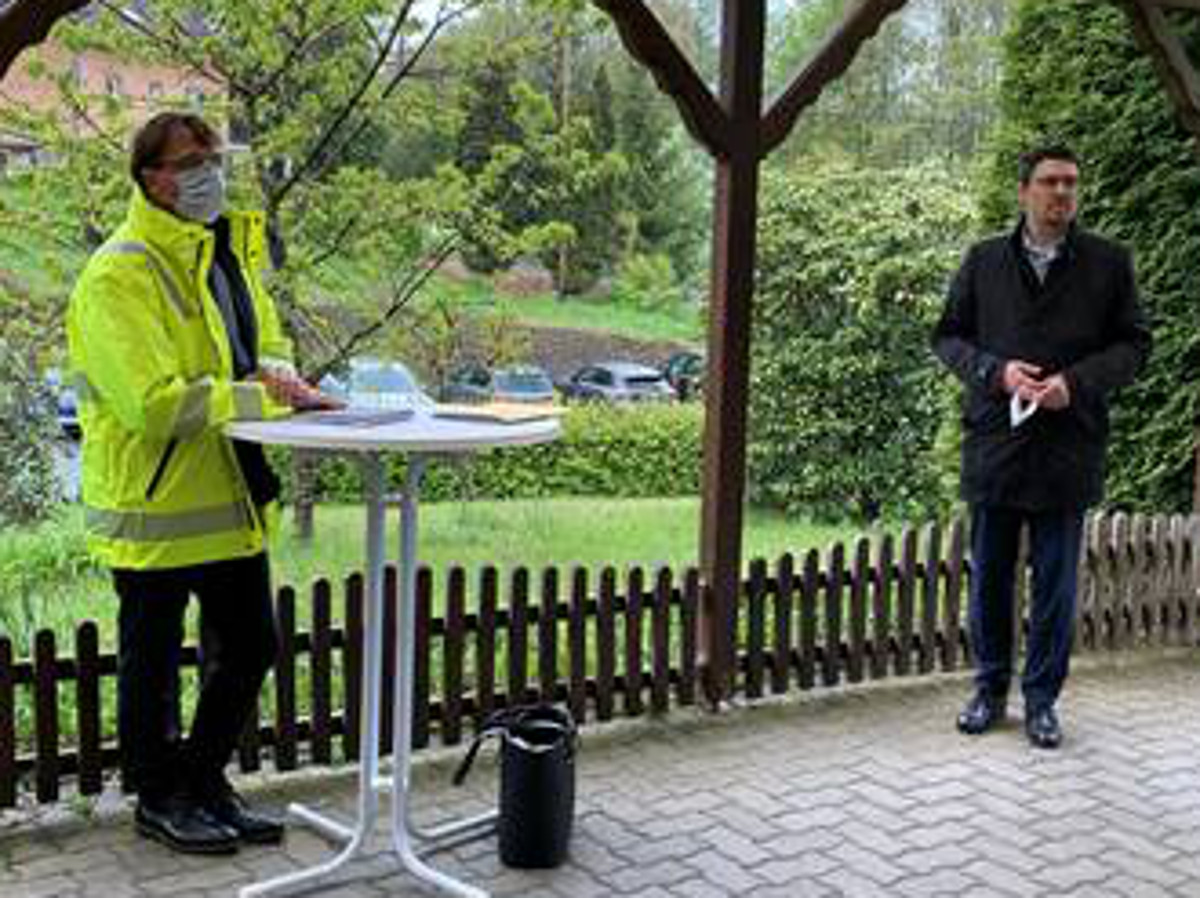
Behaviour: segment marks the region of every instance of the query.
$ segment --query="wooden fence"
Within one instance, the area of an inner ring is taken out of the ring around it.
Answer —
[[[510,703],[537,700],[565,702],[580,722],[667,712],[698,700],[697,622],[701,591],[698,571],[545,569],[536,576],[519,568],[502,580],[494,568],[481,569],[470,584],[465,570],[453,568],[438,580],[428,568],[418,572],[414,747],[460,744],[489,712]],[[970,662],[965,626],[968,567],[962,522],[943,528],[936,525],[791,557],[751,563],[738,608],[737,689],[748,697],[959,669]],[[12,807],[26,791],[41,803],[57,801],[67,783],[81,795],[97,794],[118,763],[114,729],[116,657],[100,651],[97,626],[82,622],[65,657],[48,630],[36,635],[31,658],[15,658],[11,641],[0,636],[0,808]],[[257,770],[268,757],[276,770],[343,763],[358,757],[363,581],[358,575],[348,578],[336,598],[329,582],[317,581],[302,599],[289,587],[278,592],[281,657],[237,753],[242,770]],[[1200,630],[1200,518],[1113,515],[1090,518],[1081,570],[1077,651],[1110,651],[1154,645],[1196,645]],[[384,752],[392,742],[391,688],[394,661],[385,662]],[[397,572],[389,570],[385,582],[385,631],[394,633]],[[196,670],[195,647],[186,650],[183,664]],[[1023,604],[1027,577],[1023,565],[1017,595]],[[385,657],[393,658],[394,636],[386,638]]]

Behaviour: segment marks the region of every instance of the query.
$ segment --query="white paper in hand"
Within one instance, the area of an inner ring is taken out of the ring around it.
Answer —
[[[1012,428],[1017,428],[1027,420],[1037,411],[1039,407],[1036,401],[1024,401],[1018,394],[1014,393],[1011,398],[1010,405],[1010,420]]]

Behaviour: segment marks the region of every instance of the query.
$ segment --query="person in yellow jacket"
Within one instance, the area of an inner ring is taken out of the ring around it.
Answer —
[[[145,123],[133,140],[130,172],[136,183],[126,220],[90,259],[71,296],[67,325],[70,360],[79,396],[82,432],[82,494],[91,549],[111,570],[119,601],[118,724],[125,781],[137,791],[136,826],[141,833],[180,851],[229,854],[242,842],[277,842],[284,833],[279,819],[251,809],[223,774],[277,651],[277,637],[266,550],[266,521],[279,484],[258,446],[231,441],[222,431],[231,420],[270,418],[315,398],[288,363],[290,348],[260,276],[267,259],[262,215],[226,212],[220,137],[202,118],[166,112]],[[178,672],[186,609],[191,595],[199,599],[203,685],[186,740],[179,733]]]

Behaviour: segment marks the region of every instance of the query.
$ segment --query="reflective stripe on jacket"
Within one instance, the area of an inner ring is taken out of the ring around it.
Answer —
[[[151,205],[136,188],[125,223],[92,257],[72,293],[67,322],[70,361],[78,391],[83,438],[82,493],[91,546],[102,562],[112,567],[139,569],[176,567],[257,554],[265,545],[261,511],[251,507],[242,475],[223,427],[229,422],[279,416],[287,412],[269,401],[261,384],[233,381],[230,347],[223,319],[206,285],[214,251],[211,231]],[[267,262],[262,217],[252,213],[229,213],[233,250],[246,275],[259,325],[259,358],[265,363],[285,363],[291,353],[273,304],[261,283],[260,272]]]

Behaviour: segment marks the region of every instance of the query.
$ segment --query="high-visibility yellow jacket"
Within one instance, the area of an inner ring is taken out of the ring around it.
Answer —
[[[265,548],[264,510],[254,508],[224,426],[231,421],[277,417],[287,412],[270,401],[261,383],[234,381],[230,346],[222,315],[206,284],[215,249],[212,232],[152,205],[136,187],[125,222],[90,260],[71,296],[67,325],[70,362],[78,393],[82,432],[82,492],[91,549],[110,567],[138,569],[170,568],[253,555]],[[287,364],[291,351],[260,275],[267,262],[263,216],[251,213],[229,213],[232,246],[250,290],[257,318],[260,365]]]

